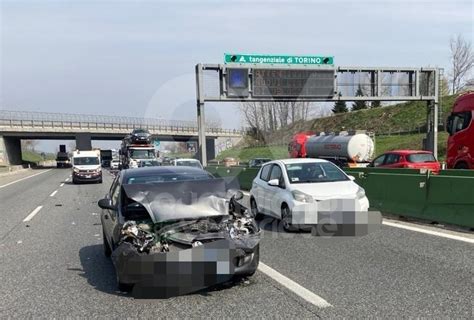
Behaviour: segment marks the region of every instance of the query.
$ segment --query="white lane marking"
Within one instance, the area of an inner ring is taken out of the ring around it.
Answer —
[[[64,181],[68,182],[69,180],[69,178],[68,178]]]
[[[382,224],[394,227],[408,230],[427,234],[446,238],[454,240],[456,240],[474,244],[474,238],[470,238],[458,235],[451,234],[449,233],[431,230],[399,223],[395,222],[392,222],[384,220]]]
[[[47,169],[49,170],[42,171],[38,173],[34,174],[30,176],[25,177],[9,183],[0,186],[0,189],[8,186],[21,181],[34,177],[47,172],[53,170],[51,169]]]
[[[23,221],[23,222],[27,222],[31,220],[43,207],[44,206],[39,206],[33,210]]]
[[[55,195],[57,195],[55,194],[59,191],[57,190],[56,190],[50,194],[50,197],[53,197]]]
[[[332,305],[322,298],[314,293],[303,287],[297,283],[283,275],[278,272],[260,261],[258,268],[258,270],[262,272],[288,289],[305,300],[314,305],[321,308],[332,307]]]
[[[64,185],[64,183],[62,183],[61,182],[60,187],[63,187]]]

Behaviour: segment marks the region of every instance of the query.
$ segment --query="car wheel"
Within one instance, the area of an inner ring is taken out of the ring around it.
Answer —
[[[106,257],[110,257],[112,253],[112,252],[111,248],[106,238],[104,230],[102,230],[103,232],[103,246],[104,254]]]
[[[102,178],[97,182],[100,184],[103,182]]]
[[[73,184],[77,184],[79,182],[77,180],[73,178],[72,181]]]
[[[256,202],[254,198],[251,198],[250,203],[252,216],[257,220],[259,220],[263,218],[263,215],[258,211],[258,207]]]
[[[455,169],[469,169],[467,164],[464,162],[460,162],[455,165]]]
[[[283,227],[284,230],[288,232],[296,231],[297,229],[291,223],[292,218],[291,211],[288,206],[289,205],[284,204],[282,207],[281,212],[281,219]]]

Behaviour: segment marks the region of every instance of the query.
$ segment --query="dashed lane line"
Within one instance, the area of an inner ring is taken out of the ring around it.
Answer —
[[[310,303],[320,308],[332,307],[332,305],[324,299],[311,291],[307,289],[270,267],[260,261],[259,263],[258,270],[271,278],[286,288],[305,300]]]
[[[27,222],[31,220],[43,207],[44,206],[39,206],[33,210],[23,221],[23,222]]]

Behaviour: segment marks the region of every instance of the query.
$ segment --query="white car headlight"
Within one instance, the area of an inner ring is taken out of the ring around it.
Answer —
[[[314,198],[309,195],[297,190],[293,190],[295,191],[292,191],[293,198],[297,201],[303,202],[307,202],[307,203],[315,201],[312,199]]]
[[[357,199],[361,199],[365,197],[365,190],[362,188],[360,186],[356,194],[357,198]]]
[[[80,170],[77,168],[73,168],[73,170],[75,173],[79,173]]]

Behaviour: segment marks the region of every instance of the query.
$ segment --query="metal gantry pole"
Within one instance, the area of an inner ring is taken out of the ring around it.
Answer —
[[[436,159],[438,159],[438,132],[439,112],[438,114],[439,108],[439,69],[436,69],[434,73],[434,92],[435,100],[433,100],[433,113],[434,111],[433,120],[433,153]]]
[[[197,104],[197,109],[198,131],[198,141],[199,147],[200,161],[205,168],[207,165],[206,139],[205,109],[205,104],[203,96],[203,79],[202,64],[196,64],[196,82]]]

